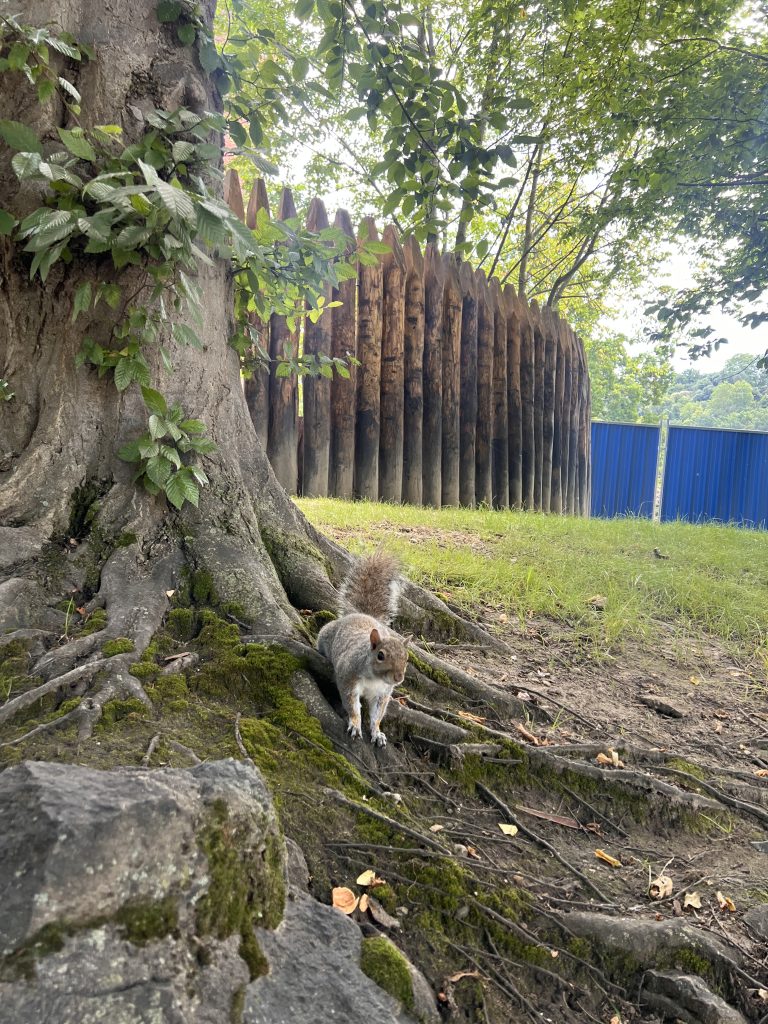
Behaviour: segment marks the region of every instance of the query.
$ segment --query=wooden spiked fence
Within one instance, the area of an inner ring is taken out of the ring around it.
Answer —
[[[381,236],[391,249],[375,266],[360,266],[357,280],[346,281],[326,297],[342,302],[303,328],[303,351],[342,357],[351,352],[359,362],[348,378],[303,378],[303,417],[299,416],[299,381],[259,370],[244,386],[253,423],[278,478],[288,492],[320,497],[361,498],[425,505],[513,507],[587,516],[590,508],[590,386],[583,343],[557,312],[517,295],[514,289],[427,244],[424,253],[412,236],[402,241],[390,225]],[[227,171],[224,194],[231,208],[253,228],[258,209],[270,210],[263,181],[257,181],[245,206],[237,173]],[[277,315],[256,325],[273,360],[287,348],[297,353],[301,338]],[[307,226],[318,231],[329,224],[324,204],[315,198],[308,209]],[[283,220],[297,216],[291,192],[284,188],[276,217]],[[354,241],[352,222],[345,210],[338,210],[333,224]],[[379,238],[375,223],[368,217],[360,224],[360,237]]]

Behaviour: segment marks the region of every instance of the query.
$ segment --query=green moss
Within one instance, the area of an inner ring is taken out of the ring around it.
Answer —
[[[178,909],[176,897],[169,896],[157,902],[127,904],[120,908],[115,915],[114,920],[124,931],[125,938],[135,945],[143,946],[150,942],[161,938],[175,931],[178,927]]]
[[[191,640],[197,633],[197,615],[194,609],[190,607],[178,607],[171,610],[168,614],[166,622],[166,628],[169,634],[177,640],[184,642]]]
[[[131,698],[124,700],[113,700],[105,703],[102,709],[102,715],[96,728],[106,729],[131,716],[135,716],[143,718],[147,717],[147,709],[142,701],[136,698]]]
[[[80,697],[75,697],[65,701],[58,707],[58,715],[62,717],[74,710],[80,705],[82,698]]]
[[[321,610],[315,612],[303,620],[302,625],[305,631],[311,638],[315,638],[323,626],[337,618],[336,613],[328,610]]]
[[[0,958],[0,982],[12,982],[22,979],[30,982],[35,980],[37,960],[48,955],[61,951],[70,931],[65,925],[58,923],[50,923],[39,929],[24,946],[5,957]]]
[[[455,689],[454,685],[448,674],[438,668],[434,668],[424,661],[410,649],[408,651],[408,660],[421,673],[428,678],[441,685],[449,689]]]
[[[162,708],[172,711],[181,711],[187,707],[189,694],[186,678],[183,674],[168,674],[170,675],[159,676],[153,684],[147,687],[147,694],[153,702]]]
[[[395,998],[408,1010],[413,1009],[414,999],[412,982],[407,960],[392,942],[383,936],[363,939],[361,947],[360,967],[363,972],[381,988]]]
[[[706,781],[706,774],[701,767],[681,758],[674,758],[667,762],[668,766],[678,771],[681,771],[699,780]]]
[[[130,546],[138,542],[136,534],[130,532],[126,532],[121,534],[116,538],[115,547],[118,548]]]
[[[385,885],[377,886],[371,891],[371,895],[378,900],[387,912],[391,914],[395,914],[398,903],[397,896],[393,888],[386,883]]]
[[[207,822],[198,835],[198,845],[207,858],[210,881],[207,892],[197,904],[196,927],[200,935],[212,935],[221,940],[236,933],[241,936],[240,954],[247,963],[252,979],[264,971],[264,958],[253,933],[254,926],[275,928],[282,918],[285,896],[282,841],[275,833],[267,836],[265,848],[260,857],[246,846],[252,827],[250,822],[241,822],[230,815],[226,804],[218,800],[212,806]]]
[[[99,481],[92,479],[86,481],[74,489],[70,502],[70,516],[66,534],[67,538],[82,539],[89,533],[99,509],[98,499],[103,496],[108,488],[110,481]]]
[[[246,991],[246,986],[242,985],[233,993],[230,1009],[230,1024],[242,1024],[243,1014],[245,1005]]]
[[[153,662],[142,661],[134,662],[129,668],[129,673],[135,677],[141,679],[154,679],[159,673],[160,667]]]
[[[194,572],[191,576],[189,585],[190,595],[192,600],[195,604],[200,605],[209,604],[214,605],[218,602],[213,582],[213,576],[207,571],[201,570]]]
[[[107,624],[107,614],[105,610],[101,608],[97,608],[89,616],[79,631],[79,636],[85,636],[104,629]]]
[[[112,640],[106,641],[102,648],[102,652],[105,657],[110,657],[121,654],[132,652],[135,648],[134,642],[130,638],[121,637]]]

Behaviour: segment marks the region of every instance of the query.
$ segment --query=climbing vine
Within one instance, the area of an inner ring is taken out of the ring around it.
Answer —
[[[152,378],[148,349],[157,347],[165,373],[174,373],[167,337],[181,346],[203,347],[196,329],[202,322],[201,293],[194,276],[198,266],[222,258],[231,260],[234,268],[236,329],[231,341],[248,373],[255,362],[269,360],[250,321],[277,313],[294,322],[305,314],[315,320],[326,307],[325,289],[357,274],[353,261],[374,262],[381,243],[362,243],[350,257],[348,238],[335,228],[313,234],[294,221],[276,222],[262,212],[253,231],[243,224],[220,198],[220,134],[229,127],[223,114],[128,108],[129,130],[113,124],[82,128],[78,123],[80,94],[71,82],[51,69],[51,50],[78,64],[94,55],[67,36],[22,25],[17,17],[0,19],[0,73],[22,73],[36,89],[38,102],[48,101],[57,89],[74,120],[73,128],[56,128],[57,139],[43,139],[26,123],[0,120],[0,136],[13,151],[12,168],[21,183],[35,185],[43,203],[21,221],[0,209],[0,234],[10,236],[29,256],[29,277],[44,284],[55,264],[88,261],[97,280],[82,282],[75,291],[71,319],[86,322],[77,361],[110,378],[120,393],[136,384],[149,414],[147,432],[120,450],[120,457],[137,465],[136,478],[152,494],[163,492],[174,506],[198,502],[199,487],[207,482],[206,473],[191,460],[216,451],[201,421],[188,418],[178,403],[170,407]],[[289,356],[275,367],[279,374],[345,372],[343,361]],[[206,36],[199,42],[201,64],[210,44]],[[202,23],[193,24],[196,40]]]

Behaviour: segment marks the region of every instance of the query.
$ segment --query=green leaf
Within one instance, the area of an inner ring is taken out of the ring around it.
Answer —
[[[199,498],[199,488],[185,468],[175,472],[165,484],[165,492],[169,501],[178,509],[182,508],[185,500],[197,507]]]
[[[172,462],[159,455],[148,460],[145,472],[146,476],[154,483],[160,487],[164,487],[170,476],[173,469]]]
[[[67,93],[69,97],[73,100],[75,104],[79,104],[81,100],[81,95],[77,89],[65,77],[59,77],[58,80],[59,85],[63,91]]]
[[[76,289],[73,305],[73,310],[71,318],[71,322],[75,322],[80,313],[87,311],[91,307],[92,291],[90,282],[85,282]]]
[[[26,125],[17,121],[2,119],[0,123],[0,136],[11,149],[21,152],[42,154],[42,145],[36,133]]]
[[[302,20],[307,19],[314,9],[315,4],[315,0],[297,0],[294,10],[296,17]]]
[[[41,162],[41,157],[39,153],[33,152],[22,152],[16,154],[12,160],[12,167],[17,177],[21,181],[38,175]]]
[[[132,359],[123,357],[117,363],[114,370],[114,379],[115,385],[120,392],[124,391],[132,382],[136,376],[136,363]]]
[[[181,430],[189,434],[200,434],[205,432],[206,426],[203,421],[196,419],[187,419],[182,421],[178,424]]]
[[[293,79],[297,81],[302,81],[306,78],[310,65],[309,58],[305,56],[301,56],[295,60],[292,70]]]
[[[67,130],[59,127],[57,130],[59,137],[68,150],[75,156],[93,163],[96,159],[96,153],[89,141],[85,137],[82,129]]]
[[[185,140],[179,140],[173,143],[172,151],[173,160],[177,163],[188,161],[195,153],[195,145]]]
[[[184,345],[189,345],[198,349],[203,349],[203,344],[195,331],[187,325],[180,323],[174,323],[172,330],[173,336],[178,343]]]
[[[185,191],[170,184],[158,179],[154,185],[165,207],[174,216],[189,223],[195,222],[196,217],[194,204]]]
[[[139,442],[135,440],[128,443],[119,449],[118,454],[119,458],[128,462],[138,462],[142,457],[139,448]]]
[[[190,23],[177,26],[177,36],[181,44],[185,46],[191,46],[194,44],[197,34],[195,27]]]
[[[0,236],[10,235],[17,223],[16,219],[11,214],[4,210],[0,209]]]
[[[169,23],[177,21],[181,14],[183,8],[181,0],[160,0],[156,8],[156,17],[160,23]]]
[[[143,400],[150,412],[159,416],[165,416],[167,413],[167,404],[163,395],[157,391],[147,386],[142,386],[141,389]]]

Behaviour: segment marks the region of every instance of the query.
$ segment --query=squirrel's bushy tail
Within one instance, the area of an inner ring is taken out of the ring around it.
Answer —
[[[401,585],[399,579],[399,565],[392,556],[382,550],[360,560],[349,572],[339,591],[339,610],[343,615],[358,611],[371,616],[388,625],[397,613]]]

